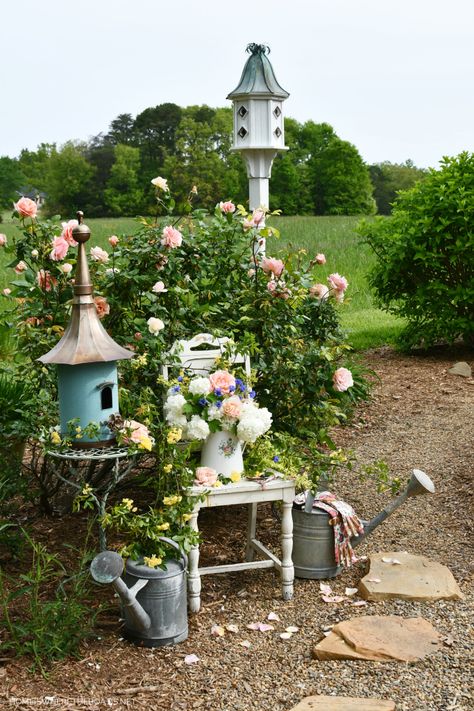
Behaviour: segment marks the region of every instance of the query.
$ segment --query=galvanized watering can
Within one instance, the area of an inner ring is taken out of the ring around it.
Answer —
[[[186,580],[187,558],[174,541],[162,536],[160,540],[175,548],[182,559],[168,561],[166,570],[151,568],[136,561],[128,560],[124,569],[123,559],[117,552],[105,551],[98,554],[91,563],[90,570],[92,577],[98,582],[112,585],[122,600],[122,615],[125,622],[124,637],[140,646],[155,647],[176,644],[188,638]]]
[[[304,508],[293,508],[293,560],[295,571],[295,576],[299,578],[318,579],[333,578],[341,572],[341,566],[336,564],[334,553],[334,536],[333,527],[329,525],[329,515],[324,511],[313,507],[314,495],[308,494]],[[376,516],[370,521],[363,521],[365,532],[357,537],[350,538],[352,547],[359,545],[370,533],[403,503],[410,497],[434,492],[435,488],[430,478],[423,471],[414,469],[411,478],[406,490],[392,501]]]

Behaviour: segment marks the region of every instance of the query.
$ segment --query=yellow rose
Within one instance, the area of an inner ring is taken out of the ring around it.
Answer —
[[[193,514],[188,513],[184,513],[181,518],[184,523],[188,522],[191,519],[192,515]]]
[[[167,441],[169,444],[173,444],[178,442],[181,438],[182,434],[182,430],[179,428],[172,428],[168,433],[167,437]]]
[[[157,526],[157,530],[162,531],[168,530],[170,528],[170,524],[167,522]]]
[[[222,486],[222,481],[218,480],[217,479],[213,485],[214,488],[218,488]]]
[[[58,432],[57,431],[53,431],[51,434],[51,439],[52,443],[56,445],[61,443],[61,438]]]
[[[144,564],[149,567],[154,568],[158,567],[162,562],[162,558],[154,555],[150,557],[148,557],[144,556]]]
[[[173,496],[164,497],[163,499],[163,503],[167,506],[172,506],[182,501],[182,496],[178,495]]]
[[[122,501],[122,503],[128,511],[132,511],[133,507],[133,500],[128,498],[123,498]],[[136,506],[135,509],[136,511]]]
[[[235,483],[241,480],[242,477],[240,472],[236,471],[232,471],[230,475],[230,478],[233,483]]]
[[[164,465],[163,468],[164,473],[170,473],[172,470],[172,464],[166,464],[168,465]]]

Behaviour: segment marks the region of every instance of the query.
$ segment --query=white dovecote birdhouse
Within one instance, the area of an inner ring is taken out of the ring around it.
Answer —
[[[246,46],[250,56],[246,63],[238,86],[226,98],[233,100],[234,128],[234,137],[233,150],[240,151],[246,161],[249,180],[249,200],[250,208],[269,207],[269,181],[273,161],[278,151],[287,150],[284,144],[284,121],[282,103],[290,95],[279,84],[275,76],[273,68],[268,58],[269,47],[253,43]]]

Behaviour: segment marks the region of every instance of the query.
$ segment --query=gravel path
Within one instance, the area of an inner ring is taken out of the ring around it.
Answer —
[[[119,627],[112,617],[102,619],[101,638],[86,645],[83,660],[56,663],[48,680],[29,674],[25,660],[9,663],[0,670],[0,707],[25,709],[49,696],[56,709],[126,708],[168,711],[199,709],[213,711],[288,711],[304,697],[319,693],[394,699],[399,711],[469,711],[474,709],[473,665],[471,652],[473,599],[472,570],[472,465],[474,381],[446,373],[456,360],[469,360],[469,354],[441,352],[424,357],[406,357],[385,349],[368,354],[367,361],[379,377],[372,402],[361,408],[353,425],[334,434],[339,445],[352,448],[363,462],[381,458],[389,464],[391,473],[407,479],[413,467],[426,471],[436,484],[437,494],[408,501],[357,550],[361,554],[384,550],[402,550],[425,555],[451,568],[465,596],[464,600],[421,603],[402,601],[377,602],[362,608],[352,608],[349,601],[331,605],[321,601],[318,581],[296,581],[294,601],[282,603],[278,579],[273,570],[203,578],[202,612],[190,618],[189,640],[175,647],[152,650],[140,649],[119,640]],[[310,650],[323,636],[323,629],[339,621],[361,614],[395,614],[409,617],[422,615],[438,629],[444,640],[439,652],[422,662],[407,664],[313,660]],[[203,547],[202,560],[239,560],[244,551],[245,512],[242,508],[203,511],[201,528],[210,543]],[[350,501],[365,519],[381,510],[390,496],[376,494],[372,485],[344,475],[333,487],[340,496]],[[259,523],[263,542],[277,547],[277,526],[267,506],[261,508]],[[346,586],[355,586],[364,572],[364,564],[359,564],[330,582],[336,593],[343,593]],[[251,622],[264,622],[271,611],[281,618],[270,632],[256,632],[245,628]],[[216,639],[209,632],[213,625],[237,625],[240,631]],[[290,624],[301,629],[285,642],[278,635]],[[201,660],[190,667],[183,662],[187,654],[196,654]],[[239,643],[246,639],[252,645],[247,649]]]

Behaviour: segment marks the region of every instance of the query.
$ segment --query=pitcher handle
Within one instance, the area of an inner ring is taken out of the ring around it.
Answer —
[[[167,537],[162,536],[157,539],[169,545],[177,551],[180,555],[182,559],[184,566],[184,570],[187,571],[188,562],[188,558],[186,554],[182,551],[179,545],[173,540]]]

